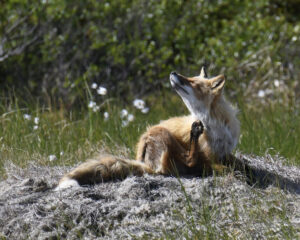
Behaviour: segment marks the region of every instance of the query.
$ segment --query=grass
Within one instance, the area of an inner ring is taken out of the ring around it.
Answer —
[[[273,155],[279,155],[286,158],[286,164],[300,166],[300,150],[299,146],[300,128],[300,117],[298,113],[299,108],[291,106],[288,108],[278,104],[264,106],[258,110],[249,109],[244,105],[240,106],[241,111],[239,116],[241,123],[241,133],[240,142],[237,148],[246,153],[252,153],[258,155],[263,155],[267,152]]]
[[[240,200],[240,195],[231,188],[232,196],[227,195],[221,202],[215,203],[217,197],[204,195],[199,207],[194,207],[192,215],[184,216],[179,216],[179,218],[186,219],[185,227],[172,233],[166,233],[167,239],[182,239],[183,235],[185,239],[246,239],[246,237],[252,239],[254,235],[259,239],[283,239],[298,239],[299,235],[299,228],[293,226],[289,220],[290,213],[285,208],[285,196],[275,190],[269,192],[263,196],[258,192],[255,191],[248,197],[243,196],[244,200]],[[189,222],[193,215],[193,223]],[[259,230],[259,225],[264,226]],[[218,185],[222,185],[222,181]]]
[[[120,148],[126,151],[129,157],[134,158],[135,145],[139,137],[148,126],[173,116],[187,114],[186,110],[180,99],[174,94],[165,93],[165,96],[158,98],[154,96],[148,97],[147,101],[150,105],[150,113],[144,114],[132,106],[124,106],[117,100],[113,99],[105,102],[99,112],[94,112],[86,107],[80,109],[68,111],[62,107],[56,111],[51,107],[47,107],[21,102],[16,98],[5,104],[0,105],[0,147],[1,151],[0,162],[1,175],[4,176],[3,166],[7,160],[23,167],[30,161],[35,161],[43,165],[72,165],[89,157],[96,153],[99,148],[106,148],[110,153],[118,152]],[[241,137],[237,149],[245,153],[250,153],[262,155],[267,152],[275,155],[279,154],[288,160],[286,164],[300,166],[300,149],[298,145],[300,133],[300,117],[297,113],[298,109],[294,107],[287,108],[277,105],[261,106],[259,110],[253,110],[239,102],[241,129]],[[125,108],[136,117],[128,126],[122,128],[122,120],[120,116],[121,109]],[[34,117],[39,117],[38,129],[34,130]],[[109,112],[109,120],[104,120],[103,111]],[[49,155],[56,155],[56,160],[49,161]],[[31,120],[24,119],[24,114],[31,115]]]

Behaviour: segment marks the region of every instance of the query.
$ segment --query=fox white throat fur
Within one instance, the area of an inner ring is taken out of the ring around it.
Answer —
[[[239,123],[236,117],[237,112],[225,98],[223,95],[223,89],[225,82],[225,77],[221,75],[212,78],[208,78],[204,68],[202,68],[199,76],[189,78],[172,71],[170,75],[170,81],[172,86],[181,98],[191,114],[187,116],[175,117],[169,119],[148,128],[138,141],[136,149],[136,160],[130,160],[108,155],[100,155],[93,159],[86,161],[70,172],[65,175],[60,181],[57,190],[78,185],[99,183],[116,179],[122,179],[131,174],[140,176],[145,173],[152,174],[175,175],[192,175],[197,176],[210,175],[215,171],[222,171],[226,168],[222,163],[226,156],[230,154],[238,141],[240,128]]]

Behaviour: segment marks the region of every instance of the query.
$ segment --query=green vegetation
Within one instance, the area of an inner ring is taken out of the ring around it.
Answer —
[[[85,100],[84,89],[86,80],[89,85],[93,82],[100,83],[110,90],[109,94],[130,101],[137,96],[141,97],[168,86],[165,79],[173,69],[188,75],[198,74],[201,65],[206,63],[214,73],[224,72],[228,77],[232,94],[241,94],[247,98],[260,89],[272,89],[274,80],[279,80],[281,87],[294,86],[299,78],[299,71],[296,67],[300,64],[299,45],[300,20],[298,15],[300,5],[298,0],[280,1],[276,0],[242,1],[238,0],[226,1],[140,0],[127,1],[123,0],[106,1],[82,0],[71,1],[45,0],[37,1],[13,0],[1,2],[0,13],[0,73],[1,77],[0,86],[4,95],[13,90],[26,99],[29,91],[44,102],[61,100],[69,106],[81,104],[80,100]],[[295,96],[294,87],[280,94],[287,98]],[[269,93],[268,97],[276,98],[279,96]]]
[[[298,146],[300,134],[300,125],[299,108],[292,107],[288,108],[281,106],[278,104],[271,107],[266,107],[259,111],[247,110],[246,106],[241,106],[240,118],[242,126],[242,134],[240,139],[240,143],[237,148],[242,151],[248,153],[253,153],[257,155],[263,155],[266,153],[273,155],[278,155],[285,157],[286,163],[300,166],[300,150]]]

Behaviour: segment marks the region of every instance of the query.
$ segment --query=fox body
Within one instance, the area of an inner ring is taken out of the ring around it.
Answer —
[[[214,164],[218,164],[222,159],[232,152],[238,141],[240,128],[239,122],[236,117],[237,112],[225,98],[223,94],[223,89],[225,82],[225,77],[221,75],[208,79],[205,69],[202,68],[199,76],[188,78],[173,71],[170,75],[170,82],[172,87],[182,99],[190,112],[189,116],[176,117],[163,121],[159,124],[148,128],[146,132],[141,136],[137,145],[136,160],[131,160],[119,158],[112,156],[99,156],[99,158],[90,160],[80,165],[72,171],[64,176],[59,182],[58,189],[79,184],[87,184],[96,183],[118,178],[121,179],[125,177],[129,174],[140,175],[144,173],[173,175],[177,174],[182,175],[189,174],[196,175],[211,174]]]

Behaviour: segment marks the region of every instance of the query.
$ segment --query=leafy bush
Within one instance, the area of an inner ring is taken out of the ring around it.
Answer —
[[[167,80],[170,71],[175,69],[187,75],[197,74],[201,65],[206,63],[216,75],[219,71],[227,73],[232,88],[246,96],[253,93],[253,89],[272,87],[274,79],[278,79],[284,85],[295,86],[300,71],[294,68],[299,62],[299,42],[300,22],[298,12],[286,10],[299,8],[299,1],[291,0],[283,3],[277,0],[239,1],[195,1],[171,0],[167,1],[143,0],[127,1],[123,0],[105,1],[88,0],[84,1],[50,0],[32,1],[14,0],[5,2],[0,9],[0,60],[1,88],[7,90],[15,89],[26,97],[29,93],[49,99],[49,95],[55,99],[62,98],[66,104],[71,104],[84,97],[83,86],[95,82],[100,83],[109,89],[112,95],[127,99],[156,91],[169,84]],[[294,96],[293,90],[286,97]],[[28,90],[25,94],[24,87]]]

